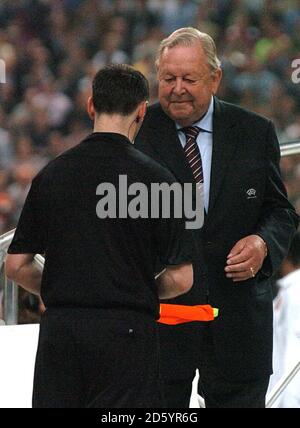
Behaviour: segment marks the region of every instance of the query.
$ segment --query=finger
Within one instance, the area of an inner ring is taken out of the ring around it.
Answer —
[[[230,258],[235,256],[241,253],[243,250],[245,246],[245,243],[241,241],[238,241],[231,250],[227,257]]]
[[[227,266],[226,265],[225,270],[227,273],[238,272],[244,272],[250,269],[248,261],[245,263],[246,262],[238,263],[233,265]]]
[[[233,281],[234,283],[241,282],[251,279],[248,277],[244,277],[246,278],[233,279]]]
[[[236,264],[248,261],[253,257],[253,254],[249,248],[245,247],[244,247],[242,251],[242,252],[237,255],[227,259],[227,264],[229,265]]]
[[[235,280],[246,280],[252,278],[252,275],[250,271],[248,269],[247,271],[239,272],[234,272],[226,274],[226,277]]]
[[[235,265],[243,263],[247,263],[249,260],[249,255],[247,254],[242,253],[229,259],[227,259],[227,265]]]

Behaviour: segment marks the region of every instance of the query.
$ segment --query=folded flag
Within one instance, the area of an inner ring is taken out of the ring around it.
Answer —
[[[216,308],[214,308],[210,305],[199,305],[189,306],[185,305],[165,304],[160,304],[160,317],[158,320],[159,323],[173,325],[196,321],[205,321],[205,322],[214,320],[218,315],[219,310]]]

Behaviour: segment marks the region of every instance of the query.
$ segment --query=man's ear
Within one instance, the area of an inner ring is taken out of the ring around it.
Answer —
[[[93,102],[92,97],[91,95],[88,99],[87,104],[87,111],[90,118],[90,119],[94,121],[95,117],[95,108]]]
[[[219,68],[217,70],[213,72],[212,77],[212,91],[214,95],[215,95],[219,87],[222,77],[222,70],[223,69]]]
[[[143,120],[145,116],[147,108],[148,102],[149,101],[144,101],[140,106],[138,110],[138,117],[142,119],[140,120]]]

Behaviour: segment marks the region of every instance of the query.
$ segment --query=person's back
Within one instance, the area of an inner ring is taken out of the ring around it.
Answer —
[[[58,307],[62,306],[128,309],[136,310],[158,316],[157,288],[154,279],[156,258],[160,254],[167,254],[163,244],[169,240],[159,234],[165,230],[160,228],[160,220],[151,219],[149,215],[151,210],[150,183],[172,183],[172,175],[142,153],[136,150],[126,137],[119,134],[97,132],[90,135],[81,143],[50,163],[36,178],[42,198],[41,208],[47,215],[40,234],[47,234],[46,263],[42,286],[42,297],[47,307]],[[127,195],[129,187],[135,183],[142,183],[149,194],[149,209],[145,214],[147,218],[131,218],[128,212],[128,205],[136,196]],[[108,200],[101,191],[101,187],[105,182],[114,187],[107,207],[103,207]],[[105,208],[108,218],[99,218],[96,206]],[[165,232],[172,234],[166,223]]]
[[[33,407],[159,407],[163,405],[160,386],[156,319],[159,315],[159,298],[170,298],[188,291],[192,284],[191,248],[183,220],[174,216],[171,209],[169,218],[152,217],[148,191],[152,182],[171,184],[174,180],[171,174],[146,156],[134,149],[132,143],[145,113],[148,88],[145,78],[138,72],[127,66],[109,66],[97,73],[93,83],[93,95],[88,102],[88,112],[95,122],[94,132],[76,147],[62,154],[41,171],[33,181],[6,261],[6,274],[27,290],[41,295],[47,309],[42,318],[35,372]],[[33,263],[35,253],[45,254],[45,268],[42,276]],[[155,279],[155,264],[157,259],[167,268]],[[148,209],[139,215],[140,196]],[[142,192],[134,191],[134,186],[143,186]]]

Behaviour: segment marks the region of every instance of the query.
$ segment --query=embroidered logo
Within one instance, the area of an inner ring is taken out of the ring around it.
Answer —
[[[256,190],[257,189],[251,188],[246,191],[247,197],[247,199],[253,199],[257,198],[256,194]]]

